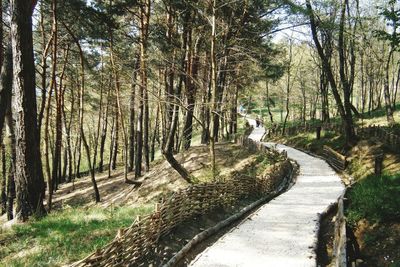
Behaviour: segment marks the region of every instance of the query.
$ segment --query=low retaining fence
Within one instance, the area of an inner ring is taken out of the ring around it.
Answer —
[[[347,165],[347,161],[346,156],[343,155],[339,153],[333,149],[328,146],[324,145],[323,150],[323,156],[326,160],[332,167],[338,171],[343,171],[346,169]]]
[[[333,251],[333,256],[334,262],[336,267],[347,267],[347,242],[346,223],[346,219],[344,213],[344,203],[343,199],[344,195],[342,195],[338,200],[337,208],[337,212],[334,226],[334,230]]]
[[[360,128],[356,128],[356,134],[363,137],[370,138],[375,138],[385,144],[389,147],[395,150],[399,150],[400,148],[400,136],[394,134],[390,132],[386,129],[379,126],[372,125],[372,126]]]
[[[152,214],[141,219],[137,219],[130,227],[120,230],[114,240],[104,247],[98,250],[79,262],[74,263],[70,266],[123,266],[127,265],[134,266],[142,257],[146,256],[162,236],[168,234],[172,229],[193,216],[206,213],[217,207],[222,206],[230,205],[236,202],[240,199],[250,196],[262,196],[272,191],[278,187],[286,176],[293,171],[293,167],[290,161],[286,158],[284,161],[272,166],[270,172],[266,173],[260,177],[254,177],[238,175],[234,175],[232,179],[225,182],[218,182],[205,184],[193,185],[177,192],[164,202],[156,205],[156,209]],[[266,151],[265,147],[245,138],[240,138],[240,142],[246,147],[251,150],[257,150]]]

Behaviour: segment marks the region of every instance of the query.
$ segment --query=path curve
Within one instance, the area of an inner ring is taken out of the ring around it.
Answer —
[[[199,267],[207,266],[214,267],[237,266],[249,266],[253,267],[262,266],[303,267],[316,266],[316,248],[318,233],[319,218],[318,213],[322,213],[330,204],[335,202],[344,190],[340,178],[325,161],[290,147],[272,143],[263,143],[267,146],[275,146],[278,151],[286,150],[290,158],[297,161],[301,169],[295,184],[291,189],[261,207],[240,224],[222,237],[196,257],[189,265]],[[266,131],[263,127],[256,127],[254,120],[248,119],[254,129],[249,138],[259,142]]]

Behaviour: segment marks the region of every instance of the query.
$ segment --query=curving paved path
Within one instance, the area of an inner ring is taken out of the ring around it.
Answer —
[[[200,254],[191,262],[190,266],[210,266],[214,267],[237,266],[248,266],[255,267],[260,266],[287,267],[291,266],[295,267],[316,266],[316,241],[318,234],[318,214],[324,211],[331,203],[335,202],[344,189],[340,179],[325,161],[311,156],[293,148],[282,145],[270,143],[264,143],[268,146],[275,146],[279,150],[286,150],[289,157],[296,161],[300,166],[300,171],[295,184],[290,190],[264,205],[245,220],[239,225],[223,236],[215,243]],[[255,127],[252,133],[249,137],[259,142],[266,131],[263,127],[256,128],[254,120],[248,119],[251,125]]]

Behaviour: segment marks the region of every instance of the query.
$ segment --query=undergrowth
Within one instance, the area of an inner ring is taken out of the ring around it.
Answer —
[[[42,219],[34,220],[28,223],[13,226],[11,230],[6,232],[0,233],[0,248],[0,266],[58,266],[81,259],[98,248],[102,247],[112,240],[115,236],[118,229],[128,227],[137,216],[147,214],[151,212],[153,207],[152,204],[137,208],[131,207],[105,208],[98,207],[88,208],[72,208],[52,213]]]
[[[349,197],[351,200],[347,209],[347,216],[350,223],[354,225],[361,219],[365,218],[372,222],[393,221],[400,221],[400,174],[390,175],[376,176],[372,175],[361,180],[350,190]]]

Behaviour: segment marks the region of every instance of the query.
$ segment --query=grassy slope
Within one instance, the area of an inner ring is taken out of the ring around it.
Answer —
[[[149,214],[152,210],[153,205],[144,205],[140,207],[124,207],[103,209],[99,207],[66,209],[52,213],[41,219],[34,220],[28,223],[13,226],[12,230],[0,234],[0,265],[9,266],[55,266],[78,260],[82,258],[90,252],[105,245],[113,239],[118,229],[129,226],[137,215]]]

